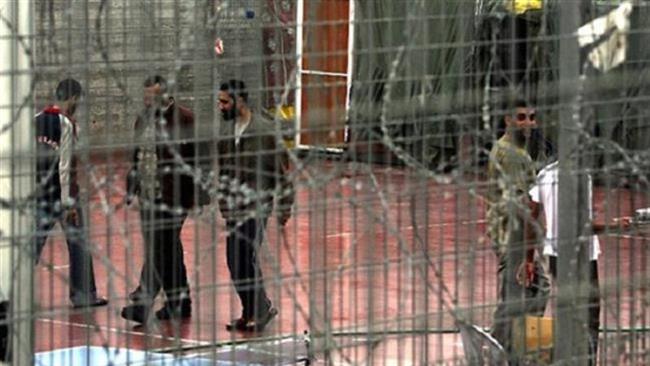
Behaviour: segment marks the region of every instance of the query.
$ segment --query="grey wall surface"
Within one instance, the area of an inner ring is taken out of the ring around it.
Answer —
[[[216,84],[222,79],[237,77],[245,80],[257,91],[261,85],[262,71],[261,28],[259,24],[263,3],[255,0],[228,1],[215,16],[204,9],[215,2],[202,0],[87,0],[81,1],[59,0],[35,0],[36,34],[34,60],[39,75],[35,93],[37,109],[52,102],[52,94],[57,82],[64,77],[73,77],[81,81],[86,90],[85,101],[79,111],[79,123],[92,145],[120,143],[129,137],[136,114],[141,107],[142,83],[146,76],[155,73],[161,74],[175,84],[174,94],[181,103],[193,108],[196,94],[214,100],[211,94],[215,88],[195,88],[194,65],[211,65],[210,81]],[[207,28],[215,36],[224,39],[226,53],[217,58],[211,49],[212,41],[206,37],[198,40],[194,37]],[[205,66],[200,80],[205,81]],[[255,101],[260,100],[255,93],[251,93]],[[215,121],[200,121],[205,124]]]

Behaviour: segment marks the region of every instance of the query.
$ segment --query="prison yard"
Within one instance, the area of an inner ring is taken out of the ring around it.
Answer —
[[[208,1],[152,0],[36,0],[0,2],[0,179],[0,365],[650,365],[650,73],[650,5],[647,1],[579,0],[230,0]]]

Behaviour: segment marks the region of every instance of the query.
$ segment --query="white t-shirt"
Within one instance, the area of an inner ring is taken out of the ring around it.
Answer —
[[[532,201],[543,204],[546,223],[546,232],[544,242],[543,255],[557,256],[557,244],[559,220],[558,219],[558,198],[559,194],[558,189],[559,176],[558,163],[555,162],[545,167],[539,172],[534,186],[530,189],[529,193]],[[589,251],[590,260],[596,260],[600,254],[600,247],[598,237],[595,235],[591,237]],[[592,181],[591,176],[588,176],[588,211],[589,219],[593,220],[592,195]]]

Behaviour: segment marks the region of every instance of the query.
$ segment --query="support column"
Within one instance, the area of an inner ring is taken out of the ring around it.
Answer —
[[[559,154],[559,201],[558,210],[562,218],[559,222],[558,267],[558,295],[554,338],[555,352],[554,359],[557,365],[588,365],[589,348],[588,309],[589,275],[588,241],[579,238],[589,238],[589,232],[585,232],[588,221],[588,197],[585,158],[580,148],[583,142],[580,133],[582,128],[581,109],[580,52],[575,33],[580,24],[580,1],[559,1],[560,54],[559,71],[560,88],[559,93],[563,108],[560,115]]]
[[[11,1],[0,4],[0,77],[0,107],[0,284],[0,301],[7,301],[11,307],[8,316],[11,331],[8,346],[12,349],[13,365],[33,365],[33,261],[29,249],[32,230],[31,212],[25,201],[33,187],[33,163],[32,159],[33,145],[31,122],[33,115],[33,103],[31,87],[32,77],[32,54],[31,43],[33,10],[31,1]]]

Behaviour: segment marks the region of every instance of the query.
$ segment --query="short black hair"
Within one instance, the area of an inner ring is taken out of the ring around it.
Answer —
[[[529,108],[531,105],[528,101],[524,99],[519,98],[512,101],[511,101],[510,105],[510,109],[513,110],[519,108]]]
[[[242,80],[232,79],[228,81],[223,83],[222,83],[219,90],[226,92],[234,99],[238,96],[242,98],[246,102],[248,102],[248,94],[245,83]]]
[[[506,129],[505,117],[509,116],[513,116],[517,108],[528,108],[532,105],[528,101],[517,96],[512,93],[505,93],[507,94],[500,99],[501,109],[494,112],[493,116],[495,119],[495,131],[497,138],[503,135]],[[499,102],[497,100],[497,108]]]
[[[531,107],[531,102],[530,104],[527,100],[520,98],[508,98],[506,99],[505,99],[502,106],[503,106],[503,111],[504,115],[510,115],[515,112],[516,108],[527,108]]]
[[[167,91],[167,81],[163,76],[159,75],[153,75],[146,78],[143,84],[144,87],[147,88],[151,87],[157,84],[159,84],[163,93]]]
[[[66,78],[58,83],[55,93],[56,99],[59,101],[65,101],[75,96],[81,96],[83,91],[80,83],[76,80],[72,78]]]

